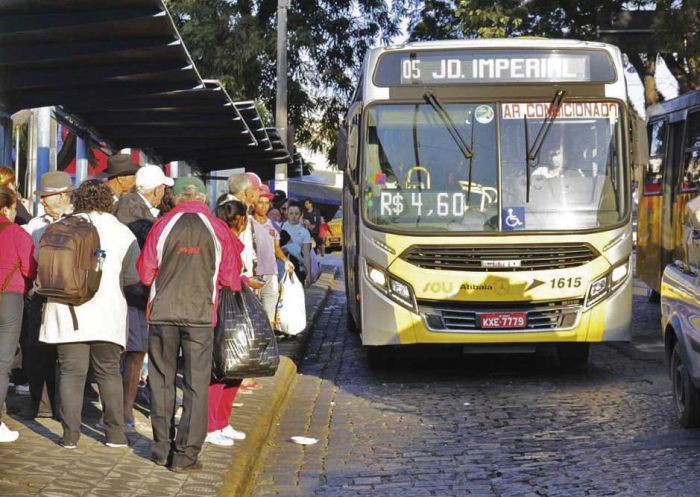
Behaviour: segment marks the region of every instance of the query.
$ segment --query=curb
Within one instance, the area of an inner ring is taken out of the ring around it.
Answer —
[[[259,458],[264,446],[275,427],[276,422],[283,411],[289,395],[296,381],[298,363],[303,357],[308,344],[315,319],[322,310],[330,292],[332,283],[335,278],[335,272],[324,272],[316,283],[308,289],[321,294],[307,316],[307,328],[300,336],[295,348],[287,355],[281,356],[278,369],[272,380],[271,388],[264,409],[257,414],[257,421],[248,431],[244,449],[232,459],[225,473],[223,482],[218,492],[218,497],[237,497],[246,495],[255,480]]]

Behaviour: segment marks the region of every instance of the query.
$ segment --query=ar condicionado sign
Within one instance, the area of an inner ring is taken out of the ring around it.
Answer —
[[[561,105],[557,114],[557,118],[562,119],[617,119],[618,115],[618,107],[616,103],[610,102],[566,102]],[[505,103],[501,105],[503,119],[522,119],[526,117],[529,119],[544,119],[548,114],[550,103]]]

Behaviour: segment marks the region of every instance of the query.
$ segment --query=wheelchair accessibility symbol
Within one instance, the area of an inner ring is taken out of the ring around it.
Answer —
[[[525,211],[524,207],[508,207],[502,209],[502,225],[504,230],[517,230],[525,228]]]

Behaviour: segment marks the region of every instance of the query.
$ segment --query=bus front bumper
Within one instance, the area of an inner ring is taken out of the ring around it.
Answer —
[[[439,315],[445,305],[457,313],[456,317],[465,321],[478,322],[480,313],[490,311],[482,306],[478,308],[468,302],[447,301],[423,303],[419,302],[418,309],[410,310],[394,302],[368,282],[365,278],[361,278],[362,312],[362,340],[364,345],[457,344],[536,343],[621,341],[630,341],[631,304],[632,300],[632,278],[628,279],[607,298],[586,309],[582,298],[577,304],[569,301],[561,305],[535,302],[515,303],[511,306],[499,307],[499,311],[527,311],[529,321],[541,320],[542,311],[555,315],[562,327],[543,329],[482,330],[477,323],[473,328],[446,329],[445,320],[441,323],[430,316]],[[554,310],[541,309],[549,304]],[[575,311],[575,318],[570,317]]]

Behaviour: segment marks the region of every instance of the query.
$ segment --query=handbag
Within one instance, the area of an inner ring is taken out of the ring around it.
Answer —
[[[218,322],[214,332],[212,375],[213,380],[219,382],[256,377],[274,376],[279,364],[279,355],[276,340],[263,306],[248,286],[244,285],[239,293],[226,288],[221,290],[218,311]]]

